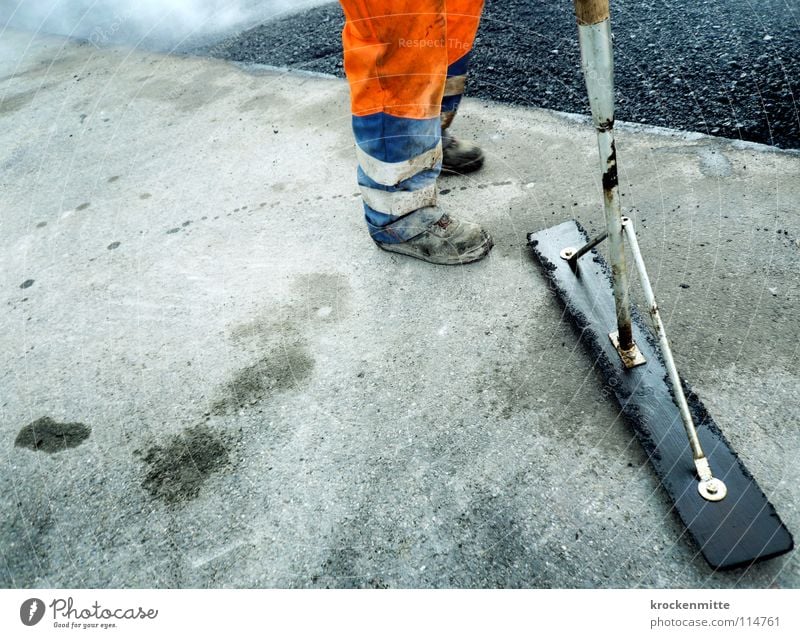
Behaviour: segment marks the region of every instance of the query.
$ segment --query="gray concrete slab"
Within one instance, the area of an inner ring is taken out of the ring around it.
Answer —
[[[526,233],[574,216],[595,230],[602,222],[593,134],[585,119],[467,100],[455,130],[485,146],[488,166],[472,177],[441,179],[441,199],[450,211],[485,223],[497,240],[491,258],[465,268],[435,267],[374,249],[362,223],[345,83],[338,80],[238,69],[219,61],[158,55],[5,31],[0,42],[0,133],[2,353],[0,584],[7,587],[797,587],[800,562],[795,554],[732,573],[713,574],[686,538],[628,426],[604,397],[602,382],[525,248]],[[678,363],[791,529],[800,530],[797,341],[800,156],[714,138],[622,126],[617,137],[626,210],[635,218]],[[38,422],[58,452],[33,450],[25,426]]]

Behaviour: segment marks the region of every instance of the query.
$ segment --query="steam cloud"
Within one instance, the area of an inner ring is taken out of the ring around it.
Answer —
[[[239,28],[246,28],[284,13],[301,10],[324,3],[324,0],[0,0],[0,37],[5,27],[85,38],[98,45],[114,42],[126,42],[137,43],[143,39],[159,44],[173,46],[187,39],[213,35]]]

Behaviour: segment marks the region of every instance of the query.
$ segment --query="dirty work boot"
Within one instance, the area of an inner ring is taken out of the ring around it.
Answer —
[[[442,169],[442,173],[447,174],[465,174],[477,170],[482,167],[484,159],[483,151],[475,144],[457,139],[443,129],[442,134],[442,148],[443,154]]]
[[[487,255],[493,246],[493,241],[487,232],[478,224],[453,218],[445,214],[441,219],[419,235],[401,243],[376,243],[381,249],[417,258],[432,263],[444,265],[461,265],[479,260]]]

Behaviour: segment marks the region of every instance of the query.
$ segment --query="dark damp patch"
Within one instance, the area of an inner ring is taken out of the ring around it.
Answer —
[[[27,448],[32,450],[53,453],[76,447],[88,438],[92,429],[81,423],[59,423],[48,417],[41,417],[20,430],[15,441],[15,446]]]
[[[28,105],[35,97],[39,89],[38,88],[12,95],[7,95],[0,99],[0,114],[8,114],[19,110]]]
[[[26,279],[21,285],[20,283],[20,288],[22,289],[26,289],[32,286],[35,281],[36,280],[30,279]]]
[[[113,250],[119,247],[120,246],[120,242],[119,241],[115,241],[108,245],[107,249],[109,250]]]
[[[273,393],[292,389],[309,377],[314,366],[314,362],[302,344],[292,344],[285,347],[278,347],[255,363],[236,372],[231,380],[224,385],[220,396],[211,406],[212,413],[220,415],[258,403]]]
[[[153,496],[169,504],[175,504],[188,501],[197,497],[205,481],[214,473],[222,469],[230,464],[230,442],[226,436],[213,432],[205,423],[186,429],[179,434],[169,438],[161,445],[153,445],[144,452],[139,451],[135,452],[149,467],[141,486]]]

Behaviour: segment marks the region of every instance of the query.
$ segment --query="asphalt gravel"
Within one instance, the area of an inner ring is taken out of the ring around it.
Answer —
[[[703,2],[683,0],[639,1],[613,0],[612,11],[615,48],[617,119],[757,142],[785,148],[800,148],[800,2],[793,0],[708,0]],[[499,101],[576,113],[588,113],[571,3],[546,0],[490,0],[486,7],[474,50],[468,94]],[[343,16],[339,3],[331,3],[266,23],[193,48],[191,52],[247,63],[301,69],[343,76],[341,38]]]

